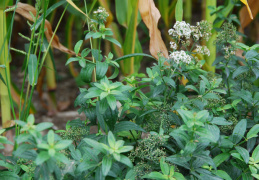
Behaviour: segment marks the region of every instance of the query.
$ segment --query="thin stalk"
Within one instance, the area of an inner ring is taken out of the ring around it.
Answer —
[[[94,82],[98,81],[97,80],[96,75],[96,68],[94,68],[93,72]],[[87,19],[88,30],[90,30],[90,26],[89,19],[90,19],[87,15],[86,21]],[[86,14],[88,14],[87,5],[86,4],[86,0],[84,0],[84,2]],[[92,50],[93,48],[92,37],[91,39],[90,37],[90,44]],[[93,64],[94,63],[96,63],[96,61],[92,53]]]

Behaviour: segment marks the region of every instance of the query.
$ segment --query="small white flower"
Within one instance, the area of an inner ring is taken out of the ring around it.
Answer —
[[[177,44],[176,43],[171,41],[170,44],[170,48],[174,49],[175,51],[177,48]]]
[[[208,46],[201,46],[197,45],[196,50],[196,52],[201,54],[210,56],[210,52],[208,48],[206,47]]]

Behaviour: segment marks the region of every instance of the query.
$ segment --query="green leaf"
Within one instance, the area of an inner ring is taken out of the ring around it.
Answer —
[[[83,68],[87,67],[86,66],[86,61],[84,59],[80,59],[79,61],[79,65]]]
[[[30,54],[29,58],[28,67],[28,73],[30,85],[36,85],[37,83],[38,77],[38,73],[36,73],[37,69],[37,56],[34,54]]]
[[[87,33],[85,37],[85,41],[86,40],[90,38],[93,37],[94,33],[95,32],[90,31],[92,32]]]
[[[122,153],[130,151],[133,149],[133,146],[122,146],[124,147],[120,147],[117,151],[117,152]]]
[[[216,166],[217,167],[226,160],[230,157],[230,154],[225,152],[226,153],[222,153],[213,158],[213,160]]]
[[[230,122],[226,121],[226,119],[222,117],[214,117],[212,121],[210,123],[218,125],[232,125],[232,122]]]
[[[198,129],[194,132],[200,136],[200,138],[204,138],[210,140],[210,141],[215,143],[216,142],[215,138],[213,134],[213,132],[209,131],[209,130],[202,127]]]
[[[143,178],[151,179],[160,180],[166,180],[169,178],[167,176],[162,174],[158,172],[153,172],[149,173],[149,174],[142,177]]]
[[[96,90],[92,90],[85,95],[84,98],[90,99],[95,97],[99,97],[103,91],[99,89],[94,89]]]
[[[55,158],[55,159],[65,164],[68,164],[69,163],[69,159],[63,154],[61,153],[57,153],[56,151]]]
[[[116,140],[112,132],[110,131],[109,130],[108,137],[108,142],[110,147],[113,148],[115,147]]]
[[[115,39],[111,37],[107,36],[105,36],[105,39],[115,44],[121,48],[121,44]]]
[[[215,163],[214,162],[209,155],[207,155],[204,153],[198,153],[200,154],[195,154],[192,156],[199,158],[204,161],[210,165],[216,170],[217,169]]]
[[[259,132],[259,124],[254,125],[252,128],[251,128],[247,134],[247,139],[250,139],[254,137],[257,137]]]
[[[190,111],[188,111],[180,109],[176,111],[180,114],[180,115],[185,123],[186,124],[188,124],[188,120],[189,121],[194,119],[194,116],[192,112]]]
[[[177,0],[175,12],[175,15],[176,21],[180,21],[180,23],[183,19],[183,1],[181,0]]]
[[[257,146],[254,150],[252,154],[252,158],[253,158],[255,162],[259,162],[259,145],[257,145]]]
[[[7,171],[3,171],[1,172],[0,173],[0,179],[5,180],[15,180],[19,179],[19,177],[15,172]]]
[[[119,162],[120,162],[126,165],[131,168],[133,168],[133,165],[131,161],[128,157],[121,154],[120,153],[120,158]]]
[[[238,146],[235,147],[235,148],[242,157],[243,158],[245,163],[247,164],[249,161],[249,153],[245,148]]]
[[[169,175],[170,171],[169,166],[165,161],[165,159],[163,156],[160,160],[160,166],[163,174],[168,175]]]
[[[173,177],[177,180],[186,180],[184,177],[181,173],[175,172]]]
[[[83,40],[81,40],[77,42],[74,48],[75,53],[77,56],[79,52],[83,43]]]
[[[96,63],[96,76],[97,80],[99,80],[103,78],[106,74],[108,69],[108,64],[106,62],[102,62],[98,61]]]
[[[216,170],[218,171],[213,171],[213,175],[214,174],[224,179],[225,180],[232,180],[232,179],[225,171],[221,170]]]
[[[93,71],[95,67],[95,64],[90,64],[90,63],[86,65],[86,67],[81,69],[80,74],[81,79],[85,82],[88,83],[92,82],[92,77]]]
[[[133,53],[135,54],[131,54],[125,55],[121,57],[114,60],[114,61],[118,62],[125,59],[138,56],[142,56],[151,58],[155,60],[157,60],[152,56],[147,54],[141,53]]]
[[[48,129],[52,127],[53,125],[53,123],[48,122],[44,122],[39,124],[38,124],[35,129],[36,131],[40,132],[46,129]]]
[[[124,131],[135,130],[139,131],[146,132],[145,130],[135,123],[130,121],[122,121],[116,124],[114,129],[114,133],[116,133]]]
[[[232,134],[231,139],[234,144],[237,144],[244,136],[246,130],[247,124],[247,123],[246,119],[244,119],[240,121],[235,127]]]
[[[48,153],[49,152],[43,151],[41,152],[37,155],[37,157],[35,161],[36,165],[39,165],[43,163],[49,159],[50,157]]]
[[[106,96],[107,102],[112,110],[115,110],[117,106],[116,98],[112,95],[108,95],[107,98]]]
[[[193,153],[196,149],[197,145],[198,144],[192,141],[191,141],[187,143],[184,149],[184,155],[189,155]]]
[[[184,87],[187,89],[191,89],[197,92],[198,93],[199,93],[198,89],[194,86],[192,85],[188,85]]]
[[[47,140],[49,145],[54,145],[54,131],[52,130],[50,130],[47,135]]]
[[[209,115],[208,111],[206,110],[202,110],[204,111],[200,111],[195,115],[195,119],[199,121],[204,122],[208,119]]]
[[[68,64],[72,62],[79,61],[81,59],[77,57],[72,57],[68,59],[65,65],[67,66]]]
[[[105,155],[109,149],[110,148],[106,145],[98,142],[94,140],[87,138],[82,139],[89,145],[94,148],[104,153]]]
[[[63,149],[65,149],[72,144],[73,141],[71,140],[62,140],[58,142],[57,142],[54,147],[57,151],[59,151]]]
[[[249,69],[249,67],[247,66],[241,66],[237,68],[234,72],[232,78],[234,78],[243,73],[248,71]]]
[[[108,156],[104,156],[102,162],[102,171],[104,176],[108,176],[107,175],[109,172],[111,168],[112,164],[112,158],[111,158]]]

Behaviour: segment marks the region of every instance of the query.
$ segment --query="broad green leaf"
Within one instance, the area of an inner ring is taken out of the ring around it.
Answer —
[[[251,128],[247,134],[247,139],[254,138],[252,137],[257,137],[259,132],[259,124],[254,125],[252,128]]]
[[[57,153],[56,151],[55,155],[55,159],[67,165],[69,163],[69,159],[63,154],[61,153]]]
[[[48,129],[52,127],[53,125],[53,123],[48,122],[44,122],[39,124],[38,124],[35,129],[36,131],[40,132],[46,129]]]
[[[126,165],[131,168],[133,167],[133,165],[131,161],[128,157],[121,154],[120,153],[120,158],[119,162],[120,162]]]
[[[226,121],[226,119],[222,117],[214,117],[212,121],[210,123],[218,125],[232,125],[232,122]]]
[[[108,156],[104,156],[102,162],[102,171],[104,176],[108,176],[107,175],[111,168],[112,164],[112,158]]]
[[[232,77],[234,78],[243,73],[248,71],[249,69],[249,67],[247,66],[241,66],[237,68],[234,72]]]
[[[106,74],[108,69],[108,64],[106,62],[102,62],[98,61],[96,63],[96,76],[97,80],[99,80],[103,78]]]
[[[115,147],[116,140],[112,132],[110,131],[109,130],[108,137],[108,142],[110,147],[113,148]]]
[[[205,154],[206,153],[200,153],[198,154],[194,154],[193,156],[197,158],[199,158],[204,161],[210,165],[216,170],[217,168],[214,162],[210,156]]]
[[[152,172],[142,177],[143,178],[151,179],[160,180],[167,180],[168,178],[169,177],[158,172]]]
[[[119,153],[122,153],[130,151],[133,149],[133,146],[122,146],[124,147],[120,147],[118,150]]]
[[[173,177],[177,180],[187,180],[185,178],[181,173],[175,172]]]
[[[208,111],[206,110],[202,110],[204,111],[200,111],[195,115],[195,119],[199,121],[204,122],[208,119],[209,115]]]
[[[109,105],[112,110],[115,110],[117,106],[116,98],[112,95],[108,95],[106,98]]]
[[[57,151],[59,151],[66,148],[71,145],[73,141],[71,140],[62,140],[58,142],[57,142],[54,147]]]
[[[235,148],[242,157],[243,158],[245,163],[247,164],[249,161],[249,153],[245,148],[238,146],[235,147]]]
[[[0,172],[0,179],[7,180],[16,180],[20,178],[15,172],[9,171],[4,171]]]
[[[181,0],[177,0],[175,12],[175,15],[176,21],[180,21],[180,23],[183,19],[183,1]]]
[[[115,39],[111,37],[107,36],[106,35],[105,39],[120,47],[121,49],[121,44]]]
[[[80,74],[81,79],[85,82],[88,83],[92,82],[92,77],[93,71],[95,67],[95,64],[87,64],[86,67],[81,69]]]
[[[180,115],[185,123],[186,124],[188,124],[188,121],[190,121],[194,119],[194,114],[190,111],[188,111],[180,109],[176,111],[180,114]]]
[[[106,145],[98,142],[94,140],[87,138],[82,139],[89,145],[95,149],[96,149],[106,154],[109,149],[110,148]]]
[[[195,134],[197,134],[201,137],[199,138],[205,138],[213,142],[217,142],[215,140],[215,138],[213,134],[214,133],[209,131],[209,130],[202,127],[198,129],[195,131]]]
[[[231,136],[231,139],[234,144],[237,144],[244,136],[246,130],[247,124],[247,123],[246,119],[244,119],[240,121],[235,127]]]
[[[165,175],[169,175],[170,172],[169,165],[165,162],[165,158],[163,156],[160,160],[160,166],[163,174]]]
[[[47,140],[49,145],[54,145],[54,131],[52,130],[50,130],[47,135]]]
[[[222,153],[213,158],[213,160],[216,166],[217,167],[226,160],[230,157],[230,154],[225,152],[226,153]]]
[[[254,150],[252,154],[252,158],[253,158],[255,162],[259,162],[259,145],[257,145],[257,146]]]
[[[37,56],[34,54],[30,54],[29,58],[28,67],[28,73],[30,85],[36,85],[37,83],[38,77],[38,73],[36,73],[37,69]]]
[[[195,151],[197,146],[197,143],[196,143],[192,141],[193,142],[188,142],[185,147],[184,150],[184,155],[189,155]]]
[[[114,129],[114,133],[116,133],[124,131],[135,130],[145,132],[145,130],[135,123],[130,121],[122,121],[116,124]]]
[[[49,152],[43,151],[41,152],[37,155],[37,157],[35,161],[36,165],[39,165],[43,163],[49,159],[50,157],[48,153]]]
[[[216,170],[218,171],[213,171],[213,175],[214,174],[224,179],[225,180],[232,180],[232,179],[225,171],[221,170]]]

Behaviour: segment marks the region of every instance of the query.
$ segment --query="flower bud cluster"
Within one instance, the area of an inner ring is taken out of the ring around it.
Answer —
[[[196,52],[204,55],[210,56],[210,52],[208,48],[206,47],[208,46],[203,46],[197,45],[196,48]]]
[[[224,53],[224,57],[225,59],[229,59],[231,56],[235,55],[235,48],[234,48],[230,45],[228,46],[223,46]]]
[[[93,12],[97,18],[98,21],[102,23],[104,23],[109,15],[105,8],[101,7],[100,7],[95,11]]]

